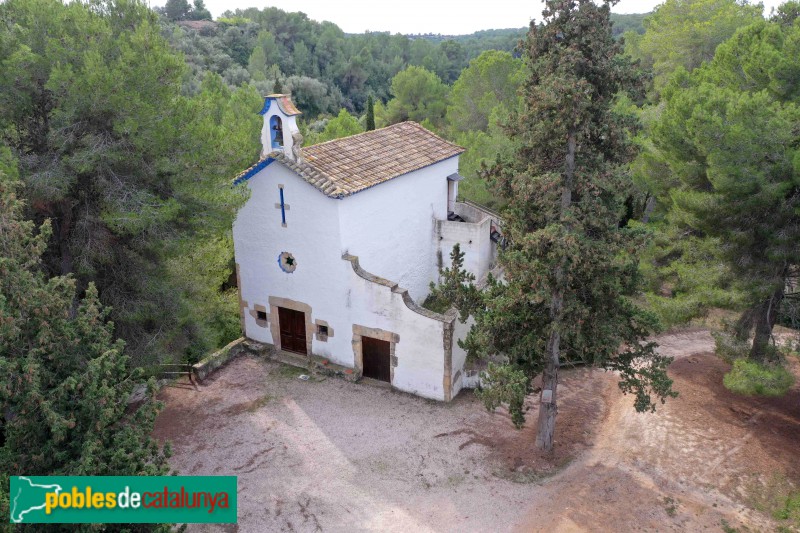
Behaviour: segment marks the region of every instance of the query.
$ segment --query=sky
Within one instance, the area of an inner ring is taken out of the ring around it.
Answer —
[[[541,17],[542,2],[535,0],[492,0],[488,2],[440,0],[217,0],[204,0],[207,7],[215,18],[225,11],[238,8],[274,6],[286,11],[302,11],[315,21],[331,21],[348,33],[362,33],[366,31],[388,31],[392,33],[414,34],[419,33],[439,33],[449,35],[466,34],[485,29],[514,28],[526,26],[531,19]],[[664,0],[621,0],[612,10],[619,13],[641,13],[649,11]],[[764,0],[766,12],[786,0]],[[166,0],[150,0],[153,7],[163,5]]]

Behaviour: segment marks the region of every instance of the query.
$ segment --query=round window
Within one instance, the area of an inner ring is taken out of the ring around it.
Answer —
[[[289,273],[293,273],[296,268],[296,261],[294,257],[291,253],[287,252],[282,252],[278,258],[278,262],[279,266],[284,272]]]

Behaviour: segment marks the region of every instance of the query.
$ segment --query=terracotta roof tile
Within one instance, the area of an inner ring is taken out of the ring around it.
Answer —
[[[303,113],[299,111],[291,100],[290,95],[284,94],[271,94],[264,97],[267,99],[274,98],[283,113],[288,116],[295,116]]]
[[[250,178],[273,161],[279,161],[329,197],[342,198],[400,176],[461,154],[464,149],[437,136],[415,122],[402,122],[388,127],[303,148],[300,161],[294,161],[279,151],[270,154],[237,176],[234,183],[240,183]]]
[[[460,154],[464,149],[437,136],[414,122],[403,122],[385,128],[330,141],[301,149],[304,162],[321,172],[347,194],[353,194],[367,188]]]

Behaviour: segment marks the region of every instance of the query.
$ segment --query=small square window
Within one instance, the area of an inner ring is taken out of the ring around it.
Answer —
[[[266,321],[267,319],[267,313],[264,311],[257,311],[257,320]]]
[[[317,333],[323,336],[327,336],[329,331],[328,326],[326,325],[319,325],[317,326],[318,330]]]

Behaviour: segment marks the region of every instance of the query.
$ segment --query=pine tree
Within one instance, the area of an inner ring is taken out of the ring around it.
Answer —
[[[89,3],[52,0],[11,0],[0,3],[0,20],[15,22],[4,27],[0,48],[0,142],[5,142],[19,158],[19,172],[31,219],[40,224],[49,217],[54,228],[42,261],[51,276],[72,274],[81,293],[93,281],[104,305],[112,307],[116,334],[126,341],[127,351],[137,364],[194,360],[238,336],[216,328],[213,322],[225,322],[238,305],[234,293],[226,293],[224,307],[211,305],[205,296],[218,290],[231,273],[232,245],[228,244],[221,271],[195,268],[190,273],[201,285],[190,286],[175,264],[228,233],[242,196],[227,185],[228,177],[251,163],[259,151],[255,121],[261,100],[253,86],[245,85],[233,94],[207,74],[198,94],[188,98],[180,93],[187,65],[161,36],[158,18],[141,0]],[[203,306],[210,314],[197,312]]]
[[[678,71],[663,92],[664,103],[653,129],[653,141],[668,169],[653,184],[668,192],[669,221],[682,233],[719,243],[717,256],[733,277],[733,286],[741,296],[738,307],[746,309],[733,329],[740,341],[746,343],[752,334],[753,342],[748,357],[754,362],[765,363],[774,358],[772,331],[785,298],[797,298],[795,294],[786,295],[786,289],[796,283],[800,252],[797,245],[800,235],[800,152],[797,147],[800,140],[800,87],[795,81],[800,70],[798,47],[800,28],[797,23],[789,24],[779,15],[773,22],[761,21],[738,31],[735,36],[718,47],[714,59],[691,73]],[[780,11],[791,19],[792,4],[786,4]]]
[[[338,115],[328,121],[323,131],[318,134],[311,134],[306,141],[308,146],[319,143],[354,135],[363,132],[364,130],[357,118],[352,115],[345,109],[341,109]]]
[[[375,130],[375,122],[374,103],[372,95],[370,95],[367,102],[366,123],[366,131],[370,131]]]
[[[466,320],[468,314],[466,310],[471,308],[473,304],[481,302],[478,290],[474,286],[475,276],[463,268],[465,253],[461,251],[460,245],[456,243],[450,253],[451,264],[450,268],[439,268],[439,284],[430,283],[430,292],[422,306],[426,308],[437,312],[444,313],[454,306],[458,309],[463,309],[462,316],[462,322]]]
[[[167,473],[167,449],[162,449],[150,436],[159,405],[154,399],[151,382],[149,397],[134,413],[128,413],[128,400],[133,389],[142,383],[140,371],[130,369],[123,342],[113,338],[113,325],[105,320],[108,312],[99,302],[96,289],[90,284],[82,299],[77,300],[74,279],[62,276],[46,279],[41,260],[51,231],[49,222],[45,222],[37,232],[34,223],[22,220],[23,206],[16,193],[20,183],[14,179],[14,168],[7,163],[9,152],[3,149],[0,153],[0,514],[8,515],[8,475],[163,475]]]
[[[189,20],[212,20],[212,16],[209,10],[207,9],[203,0],[194,0],[193,4],[193,8],[188,15]]]
[[[188,0],[167,0],[164,7],[165,12],[168,18],[173,21],[184,20],[188,18],[192,8]]]
[[[540,399],[537,446],[545,450],[552,450],[557,408],[558,372],[562,362],[582,362],[620,372],[622,392],[634,394],[637,411],[654,410],[653,395],[662,401],[673,393],[665,370],[671,359],[656,354],[654,343],[643,342],[656,318],[636,307],[631,300],[638,286],[636,253],[643,241],[634,229],[620,225],[630,184],[626,169],[635,152],[627,139],[628,121],[613,114],[612,107],[617,93],[640,87],[630,63],[620,55],[620,46],[612,37],[609,0],[599,6],[590,0],[547,0],[542,25],[531,24],[526,45],[529,75],[524,87],[524,106],[508,129],[517,147],[513,158],[501,161],[489,172],[500,195],[509,203],[505,213],[505,230],[512,244],[499,257],[505,273],[503,281],[491,280],[481,305],[474,306],[476,323],[465,344],[471,354],[504,354],[509,365],[495,368],[487,383],[519,395],[526,389],[504,383],[504,375],[515,383],[520,373],[507,371],[509,366],[531,376],[543,372],[543,387]],[[521,420],[522,401],[503,395],[517,421]],[[487,407],[497,406],[497,397],[486,391]]]
[[[387,104],[386,109],[390,124],[409,120],[421,122],[427,119],[437,127],[443,125],[447,107],[448,88],[435,73],[419,66],[411,66],[397,73],[392,80],[391,91],[394,96]]]
[[[713,58],[717,46],[728,39],[739,29],[763,19],[763,7],[754,2],[743,2],[736,0],[665,0],[644,20],[645,34],[635,40],[635,57],[641,56],[645,63],[652,66],[654,87],[659,91],[664,88],[671,74],[680,66],[691,71]]]

